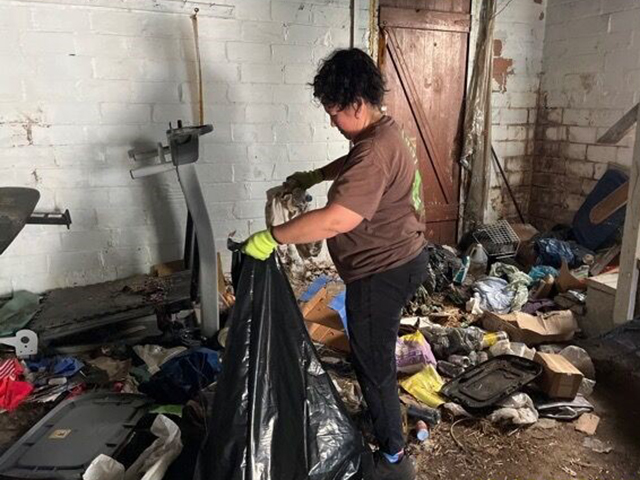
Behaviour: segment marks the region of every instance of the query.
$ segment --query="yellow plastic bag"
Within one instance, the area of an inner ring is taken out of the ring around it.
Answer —
[[[430,365],[419,372],[399,382],[401,387],[421,402],[432,408],[438,407],[446,402],[439,393],[444,383],[434,366]]]

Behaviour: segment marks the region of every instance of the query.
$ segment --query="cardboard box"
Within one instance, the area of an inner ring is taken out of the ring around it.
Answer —
[[[483,317],[482,322],[483,328],[489,331],[505,331],[511,341],[524,343],[528,346],[536,345],[547,342],[557,342],[570,340],[578,328],[577,322],[573,313],[568,310],[550,312],[540,316],[536,316],[520,312],[516,312],[508,314],[496,314],[488,311]]]
[[[538,381],[539,386],[550,398],[574,399],[578,392],[583,378],[583,374],[563,356],[556,354],[537,353],[533,360],[543,366],[544,370],[542,375]]]
[[[346,334],[339,314],[328,306],[330,301],[326,287],[322,287],[302,308],[302,311],[306,326],[313,341],[320,343],[339,351],[350,353],[350,347],[348,338]]]

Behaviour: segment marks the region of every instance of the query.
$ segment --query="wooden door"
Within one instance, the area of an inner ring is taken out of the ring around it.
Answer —
[[[389,91],[386,96],[387,111],[403,128],[416,147],[423,184],[427,228],[426,235],[431,241],[442,244],[455,244],[458,218],[460,174],[458,160],[460,152],[467,65],[467,56],[470,22],[470,0],[380,0],[380,33],[381,43],[379,55],[380,66],[386,78]]]

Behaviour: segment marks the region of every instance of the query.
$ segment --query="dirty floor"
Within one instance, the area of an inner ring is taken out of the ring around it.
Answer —
[[[464,420],[454,424],[446,419],[432,431],[430,443],[426,445],[412,445],[411,449],[417,461],[420,479],[518,480],[628,480],[640,478],[640,406],[633,396],[617,393],[600,384],[590,399],[596,407],[596,412],[602,419],[594,437],[613,448],[610,453],[596,453],[582,445],[586,435],[575,430],[574,424],[557,422],[550,428],[541,428],[540,424],[528,428],[513,430],[499,430],[486,420]],[[4,451],[49,409],[40,404],[23,404],[17,412],[0,414],[0,451]]]
[[[415,451],[420,479],[519,480],[562,480],[569,479],[592,480],[611,480],[634,479],[640,477],[640,406],[635,397],[613,392],[605,386],[599,386],[590,398],[601,421],[594,437],[613,449],[608,453],[596,453],[582,445],[586,435],[575,430],[573,423],[551,422],[551,428],[541,428],[542,423],[549,426],[546,421],[524,429],[502,431],[497,429],[486,420],[463,420],[453,426],[451,422],[442,422],[432,433],[432,444],[428,446],[416,446]]]

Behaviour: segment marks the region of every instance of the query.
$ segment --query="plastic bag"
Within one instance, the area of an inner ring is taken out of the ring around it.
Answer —
[[[290,285],[277,267],[274,255],[264,263],[235,253],[233,275],[237,300],[230,321],[229,335],[221,373],[218,380],[205,440],[198,461],[195,478],[203,480],[333,480],[360,479],[360,458],[364,449],[361,435],[352,422],[329,376],[322,367],[307,331]]]
[[[410,394],[423,403],[432,408],[436,408],[445,403],[445,401],[439,394],[444,382],[434,367],[430,364],[428,367],[406,379],[400,381],[400,386]]]
[[[414,333],[405,335],[397,339],[396,346],[396,360],[398,372],[410,374],[418,372],[430,364],[435,365],[436,361],[429,344],[421,332],[418,331]]]

